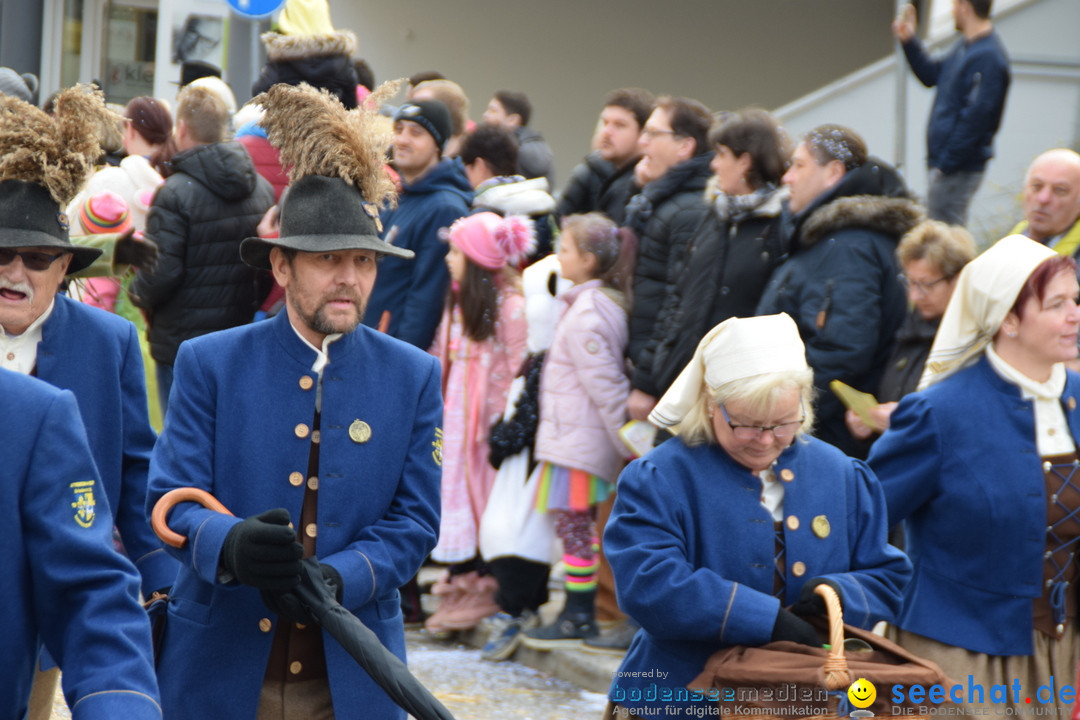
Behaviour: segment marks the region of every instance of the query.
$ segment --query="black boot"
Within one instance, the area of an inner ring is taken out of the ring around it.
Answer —
[[[584,639],[599,636],[599,631],[595,619],[594,605],[596,593],[595,590],[583,592],[567,592],[566,597],[566,605],[554,623],[551,625],[527,631],[522,643],[530,648],[548,650],[561,647],[578,647]]]

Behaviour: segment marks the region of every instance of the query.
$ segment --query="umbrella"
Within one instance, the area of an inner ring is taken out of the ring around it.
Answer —
[[[322,628],[330,635],[334,637],[395,703],[419,720],[454,720],[452,715],[408,669],[406,665],[383,645],[374,632],[337,601],[333,591],[325,582],[316,557],[309,557],[302,562],[300,585],[278,596],[293,595],[311,614]],[[178,502],[193,501],[220,512],[231,514],[222,504],[205,491],[194,488],[180,488],[165,494],[155,505],[152,515],[152,523],[155,531],[163,541],[174,547],[182,547],[188,539],[167,528],[166,518],[169,511]]]

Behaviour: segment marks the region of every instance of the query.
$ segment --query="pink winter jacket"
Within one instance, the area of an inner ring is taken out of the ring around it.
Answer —
[[[571,468],[580,469],[614,483],[629,453],[617,434],[620,427],[627,422],[626,403],[630,388],[624,357],[628,334],[627,314],[621,303],[621,293],[602,289],[601,281],[593,280],[569,289],[560,299],[565,306],[543,366],[540,387],[540,419],[535,447],[535,458]]]

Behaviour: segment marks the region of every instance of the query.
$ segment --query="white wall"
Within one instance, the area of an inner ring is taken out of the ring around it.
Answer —
[[[533,124],[550,142],[557,160],[557,182],[562,182],[586,152],[603,97],[610,89],[637,85],[655,92],[695,97],[714,110],[735,109],[749,104],[774,108],[889,53],[891,44],[889,29],[893,2],[880,0],[535,0],[451,0],[331,0],[334,25],[355,31],[360,41],[357,55],[369,60],[379,81],[435,68],[463,86],[471,101],[471,117],[478,119],[495,89],[526,91],[535,107]]]

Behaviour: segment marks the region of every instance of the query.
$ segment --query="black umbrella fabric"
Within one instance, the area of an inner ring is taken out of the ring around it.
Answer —
[[[296,588],[278,595],[285,596],[292,594],[300,601],[324,630],[338,641],[395,703],[419,720],[454,720],[452,715],[408,669],[406,665],[383,645],[375,634],[335,599],[334,592],[326,583],[316,558],[310,557],[303,560],[300,583]]]

